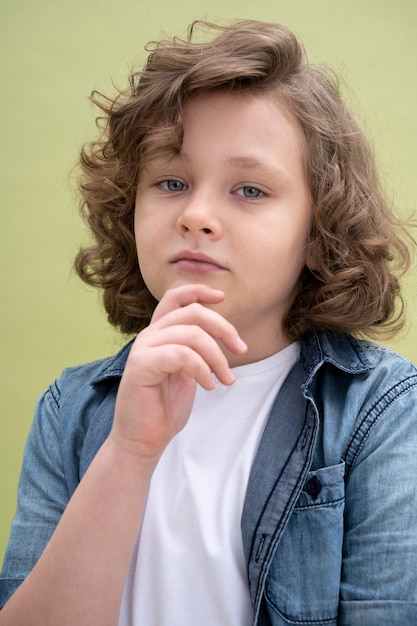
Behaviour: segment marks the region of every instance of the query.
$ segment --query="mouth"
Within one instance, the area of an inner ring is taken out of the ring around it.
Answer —
[[[209,256],[199,251],[193,251],[190,250],[186,251],[182,251],[169,262],[174,265],[179,269],[183,271],[195,273],[209,273],[221,271],[225,271],[227,269],[217,261]]]

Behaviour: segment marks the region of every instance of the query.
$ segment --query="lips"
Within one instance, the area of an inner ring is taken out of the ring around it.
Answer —
[[[171,263],[181,270],[197,273],[207,273],[225,270],[227,269],[217,261],[209,256],[199,251],[182,251],[172,259]]]

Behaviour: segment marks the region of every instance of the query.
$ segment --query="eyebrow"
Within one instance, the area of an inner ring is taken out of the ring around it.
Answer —
[[[227,164],[233,167],[237,167],[242,169],[253,170],[263,173],[270,176],[279,176],[283,178],[287,178],[286,170],[271,168],[265,163],[253,157],[238,156],[236,157],[232,157],[228,159]]]
[[[288,175],[285,169],[269,167],[267,163],[253,156],[232,156],[226,161],[226,166],[238,168],[243,170],[254,171],[272,178],[281,178],[283,182],[288,179]],[[183,152],[180,154],[173,154],[165,157],[157,158],[150,161],[150,169],[155,162],[158,167],[169,168],[174,162],[174,166],[179,162],[181,166],[187,168],[186,164],[189,159],[188,155]]]

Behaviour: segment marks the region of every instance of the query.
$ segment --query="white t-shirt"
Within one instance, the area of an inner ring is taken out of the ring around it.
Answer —
[[[214,391],[207,391],[198,387],[192,413],[186,426],[169,444],[162,456],[152,478],[141,530],[128,573],[120,613],[119,626],[248,626],[252,624],[252,612],[242,545],[240,522],[250,470],[272,405],[282,383],[299,357],[299,344],[293,343],[282,351],[262,361],[233,369],[236,380],[230,388],[218,383]]]

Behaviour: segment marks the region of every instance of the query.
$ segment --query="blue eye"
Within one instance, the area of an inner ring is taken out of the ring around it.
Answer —
[[[169,192],[173,192],[184,191],[187,187],[184,183],[178,180],[172,179],[167,179],[169,180],[165,180],[158,183],[158,186],[165,191]]]
[[[251,186],[243,186],[237,191],[238,195],[240,195],[246,198],[252,199],[256,199],[264,195],[262,191],[255,187]]]

